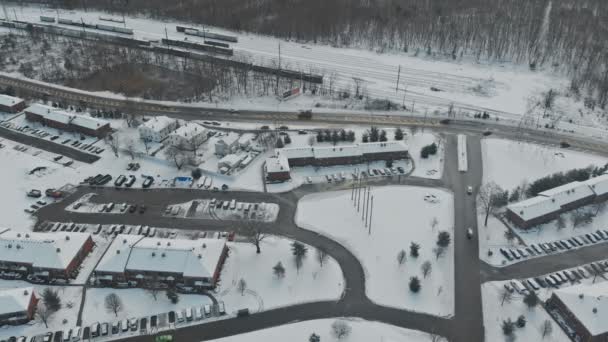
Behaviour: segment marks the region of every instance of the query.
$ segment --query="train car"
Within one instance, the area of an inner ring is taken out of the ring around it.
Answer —
[[[115,32],[117,32],[125,34],[133,35],[133,29],[129,28],[120,27],[116,27],[114,28]]]
[[[185,31],[186,27],[180,26],[176,26],[176,28],[177,32],[181,32],[183,33]]]
[[[227,49],[210,45],[206,45],[193,42],[176,40],[167,39],[163,39],[161,40],[163,44],[171,46],[176,46],[196,50],[225,55],[229,56],[233,56],[233,49]]]
[[[40,16],[40,21],[45,22],[53,23],[55,22],[55,18],[53,17],[44,16]]]
[[[70,19],[58,18],[58,23],[61,24],[69,25],[73,25],[73,21]]]
[[[204,40],[204,42],[206,45],[210,45],[218,47],[229,48],[229,44],[225,43],[208,40]]]
[[[101,24],[97,24],[95,28],[99,30],[100,30],[119,33],[132,35],[133,34],[133,30],[129,28],[125,28],[114,26]]]
[[[219,34],[211,32],[205,32],[204,35],[204,37],[214,39],[231,42],[235,42],[234,43],[238,42],[238,38],[235,36],[231,36]]]

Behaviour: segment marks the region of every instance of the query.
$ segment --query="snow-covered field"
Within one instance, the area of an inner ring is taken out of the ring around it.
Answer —
[[[398,341],[409,342],[421,342],[431,341],[431,335],[418,331],[406,329],[382,323],[352,318],[338,318],[336,319],[324,319],[299,322],[239,335],[213,340],[216,342],[238,342],[261,341],[273,342],[286,341],[308,341],[310,337],[313,333],[319,336],[321,341],[339,341],[332,333],[332,324],[337,321],[344,321],[351,329],[349,336],[343,338],[342,341],[355,342],[369,342],[373,341],[384,342]],[[435,342],[446,341],[443,339],[439,339]]]
[[[315,231],[332,238],[344,245],[361,261],[366,273],[367,295],[378,304],[444,316],[452,316],[454,308],[454,278],[453,249],[451,243],[445,254],[437,260],[433,252],[439,231],[447,231],[453,236],[453,195],[443,190],[418,187],[395,186],[373,187],[371,193],[374,198],[371,233],[364,225],[361,216],[353,206],[350,191],[340,191],[314,194],[305,196],[299,203],[295,222],[302,228]],[[416,294],[409,291],[408,282],[412,276],[417,276],[421,281],[421,291]],[[409,252],[411,241],[421,245],[419,258],[410,257]],[[427,260],[431,262],[432,270],[424,279],[420,266]],[[408,253],[407,260],[400,266],[396,257],[402,249]],[[439,200],[436,204],[424,200],[425,195],[435,195]],[[438,223],[434,228],[432,222],[435,217]]]
[[[45,333],[49,331],[54,331],[72,328],[76,326],[78,312],[82,296],[82,287],[76,286],[59,286],[33,285],[24,281],[16,281],[0,280],[0,289],[10,288],[27,287],[33,286],[35,295],[40,298],[44,289],[48,287],[57,292],[61,300],[62,306],[60,310],[51,315],[47,322],[49,327],[45,327],[44,323],[36,319],[26,324],[14,326],[4,326],[0,327],[0,339],[4,340],[12,336],[31,336]]]
[[[212,303],[211,299],[207,296],[203,295],[187,294],[180,294],[178,303],[174,304],[169,300],[163,291],[158,292],[156,301],[148,291],[141,289],[122,289],[100,288],[89,288],[86,294],[86,298],[83,311],[83,325],[90,325],[96,322],[113,322],[127,318],[139,318],[171,311],[184,309],[192,307],[198,307]],[[115,293],[120,299],[123,305],[122,310],[118,312],[118,316],[106,309],[104,301],[106,296],[111,293]]]
[[[501,326],[503,321],[509,319],[515,322],[520,315],[524,316],[527,322],[524,328],[515,328],[514,336],[516,341],[543,341],[554,342],[561,341],[565,342],[570,340],[567,336],[543,308],[539,305],[534,308],[529,309],[523,301],[523,297],[515,292],[511,303],[506,301],[502,306],[501,301],[500,294],[503,290],[503,285],[508,282],[491,282],[482,284],[482,293],[484,320],[485,336],[485,341],[499,341],[508,340],[503,334]],[[550,320],[552,327],[552,333],[543,338],[541,326],[545,320]],[[543,300],[550,296],[550,293],[540,293],[539,296]]]
[[[543,93],[551,88],[561,91],[567,88],[568,79],[549,70],[530,71],[527,67],[504,63],[488,63],[466,59],[457,61],[438,59],[417,54],[413,49],[408,53],[394,51],[382,53],[357,49],[335,48],[330,46],[286,41],[281,41],[281,64],[286,68],[317,72],[334,79],[335,89],[352,89],[354,85],[353,77],[359,79],[365,94],[373,98],[386,99],[405,106],[410,110],[414,107],[418,114],[432,116],[436,109],[444,113],[452,103],[457,112],[480,112],[485,110],[498,115],[503,119],[517,120],[541,98]],[[252,34],[230,32],[220,29],[175,22],[171,24],[141,17],[126,17],[126,26],[134,29],[134,36],[141,39],[156,40],[164,38],[183,40],[186,36],[175,31],[174,24],[238,36],[240,41],[233,45],[236,59],[246,58],[260,64],[271,65],[277,62],[279,45],[276,38]],[[7,6],[8,11],[15,14],[19,20],[39,22],[39,15],[67,18],[78,21],[98,23],[99,16],[105,14],[94,11],[69,11],[20,6]],[[587,114],[588,110],[579,102],[565,96],[556,101],[556,112],[575,122],[592,126],[605,121],[592,113],[588,115],[578,115],[579,111]],[[289,105],[270,98],[249,98],[233,99],[229,106],[240,108],[284,108]],[[321,100],[317,97],[299,97],[293,106],[299,108],[312,107]],[[190,41],[203,43],[203,37],[187,36]],[[535,119],[539,109],[532,113]],[[431,91],[432,86],[441,91]],[[399,90],[395,91],[396,84]]]
[[[316,250],[310,246],[301,268],[297,271],[291,249],[291,240],[268,235],[261,243],[261,253],[257,255],[254,244],[237,242],[229,244],[230,252],[222,271],[219,285],[216,290],[216,298],[225,302],[227,312],[230,313],[246,307],[252,312],[256,312],[273,308],[307,302],[331,300],[338,300],[344,289],[344,281],[340,267],[334,259],[328,257],[321,268],[317,258]],[[273,272],[273,267],[280,261],[285,269],[285,274],[283,278],[277,278]],[[246,289],[243,295],[238,291],[238,284],[241,279],[245,280]]]
[[[576,168],[583,168],[591,165],[602,166],[608,163],[608,159],[600,156],[582,152],[525,142],[493,138],[483,138],[482,143],[483,173],[483,183],[493,181],[506,190],[512,190],[523,182],[530,182],[553,173],[570,170]]]

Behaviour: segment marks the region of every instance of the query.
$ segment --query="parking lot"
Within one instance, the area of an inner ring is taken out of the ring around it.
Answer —
[[[500,252],[505,259],[509,262],[515,262],[539,256],[563,252],[599,243],[608,242],[608,229],[601,230],[599,229],[596,231],[565,239],[544,243],[536,243],[530,244],[526,247],[512,248],[500,248]]]

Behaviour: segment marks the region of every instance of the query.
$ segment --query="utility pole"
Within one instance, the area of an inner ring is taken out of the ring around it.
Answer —
[[[398,74],[396,86],[396,93],[398,93],[399,84],[400,78],[400,71],[401,67],[399,64],[398,73]]]
[[[281,45],[279,40],[278,45],[278,67],[276,81],[276,93],[278,96],[279,90],[279,82],[281,67]]]
[[[374,197],[372,195],[371,197],[371,205],[369,217],[368,235],[371,235],[372,222],[373,206],[373,201]]]
[[[166,25],[165,27],[165,34],[167,41],[168,39],[168,33]]]
[[[369,226],[368,225],[369,211],[369,200],[371,192],[371,187],[368,187],[367,196],[366,201],[365,199],[365,204],[364,204],[366,208],[365,223],[365,227]]]
[[[368,188],[369,187],[365,187],[364,190],[364,197],[363,195],[364,200],[364,204],[362,212],[362,221],[364,221],[365,213],[366,213],[365,206],[365,201],[366,195]]]

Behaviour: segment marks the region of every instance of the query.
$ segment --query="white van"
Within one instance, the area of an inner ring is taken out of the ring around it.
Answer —
[[[71,341],[74,342],[80,341],[81,328],[77,326],[72,329]]]
[[[204,307],[204,310],[205,316],[210,316],[211,314],[211,306],[208,304],[207,303]]]
[[[171,215],[174,216],[178,215],[179,211],[180,211],[180,207],[178,206],[174,206],[171,210]]]
[[[197,185],[198,189],[199,188],[203,187],[207,180],[207,176],[203,176],[198,180]]]
[[[94,337],[98,337],[100,334],[100,324],[98,323],[94,323],[91,327],[91,336]]]
[[[188,308],[187,310],[186,308],[186,320],[188,321],[192,321],[193,319],[193,312],[192,308]]]
[[[62,333],[62,337],[64,342],[69,342],[71,337],[71,330],[69,329],[64,329]]]
[[[125,319],[121,321],[121,329],[123,333],[129,331],[129,324],[127,319]]]
[[[230,205],[230,209],[233,210],[236,208],[236,201],[234,198],[232,201],[231,199]]]
[[[180,311],[176,311],[176,321],[177,323],[181,323],[184,322],[184,316],[181,310]]]
[[[204,315],[203,316],[203,311],[201,307],[197,307],[196,309],[195,307],[195,318],[196,320],[200,320],[203,319]]]

